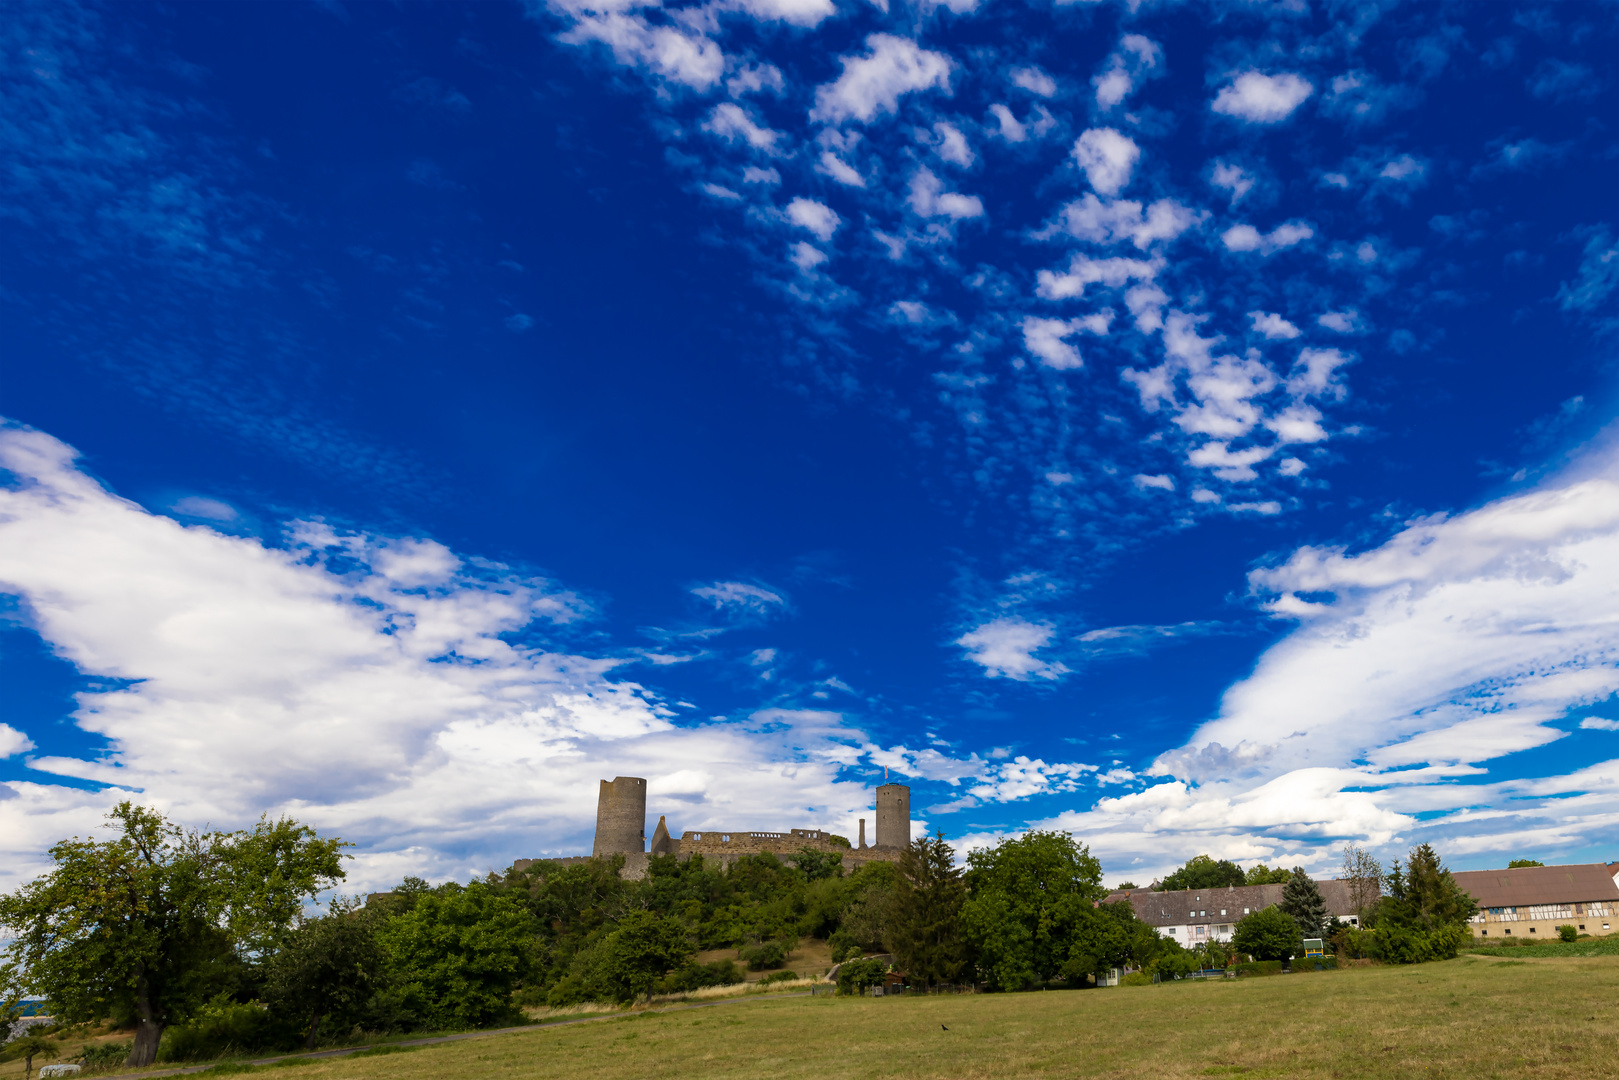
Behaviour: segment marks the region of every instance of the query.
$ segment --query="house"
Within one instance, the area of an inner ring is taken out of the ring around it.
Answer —
[[[1476,937],[1513,937],[1555,939],[1560,925],[1574,925],[1578,932],[1599,936],[1611,933],[1619,922],[1619,864],[1601,863],[1452,872],[1457,883],[1473,896],[1481,911],[1469,923]]]
[[[1281,903],[1284,888],[1282,884],[1217,887],[1213,889],[1161,891],[1146,889],[1115,891],[1104,902],[1128,901],[1138,917],[1163,935],[1189,947],[1208,941],[1227,941],[1232,937],[1235,923],[1248,913]],[[1326,902],[1328,914],[1358,926],[1358,914],[1351,904],[1348,883],[1335,880],[1317,880],[1316,884]]]

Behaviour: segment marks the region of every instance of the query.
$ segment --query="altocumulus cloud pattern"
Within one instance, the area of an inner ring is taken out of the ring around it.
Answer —
[[[1615,249],[1612,11],[1602,6],[1201,5],[557,0],[400,11],[331,4],[187,12],[63,5],[23,7],[5,33],[8,353],[25,366],[0,433],[0,587],[13,598],[5,658],[19,693],[0,726],[6,882],[131,792],[199,823],[289,812],[357,841],[356,883],[469,872],[583,845],[599,776],[641,774],[695,826],[784,814],[849,833],[884,770],[918,786],[916,825],[971,846],[1028,826],[1072,829],[1118,874],[1143,879],[1196,853],[1325,868],[1344,839],[1388,849],[1430,839],[1464,866],[1526,852],[1607,854],[1619,831],[1619,453],[1614,440]],[[311,74],[290,86],[242,46],[257,39]]]

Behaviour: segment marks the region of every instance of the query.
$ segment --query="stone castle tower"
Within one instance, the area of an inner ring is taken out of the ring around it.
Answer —
[[[910,787],[899,784],[885,784],[876,788],[875,846],[879,848],[904,848],[910,845]]]
[[[596,857],[621,853],[645,853],[645,829],[647,798],[647,781],[642,777],[616,777],[611,781],[601,780],[599,792],[596,830],[592,855]]]

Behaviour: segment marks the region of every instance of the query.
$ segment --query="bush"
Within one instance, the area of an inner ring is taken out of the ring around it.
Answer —
[[[262,1006],[214,999],[187,1023],[170,1026],[164,1030],[157,1058],[159,1062],[210,1060],[234,1054],[296,1045],[297,1035]]]
[[[113,1069],[121,1067],[127,1058],[132,1048],[132,1043],[109,1043],[87,1044],[77,1057],[86,1073]]]
[[[1128,986],[1143,986],[1152,985],[1153,981],[1151,974],[1143,971],[1128,973],[1121,980],[1121,985]]]
[[[741,950],[741,958],[747,965],[750,970],[757,971],[781,968],[785,963],[786,953],[781,943],[772,941],[746,947]]]
[[[656,982],[652,991],[659,994],[684,993],[712,986],[731,985],[744,981],[744,976],[733,961],[727,959],[700,965],[689,963]]]
[[[839,994],[858,994],[867,989],[883,982],[887,971],[887,964],[875,959],[857,959],[844,962],[839,969],[837,980]]]
[[[1573,925],[1560,925],[1557,929],[1560,939],[1565,942],[1573,942],[1577,940],[1578,936],[1578,929]]]
[[[797,980],[800,976],[796,973],[790,970],[781,970],[764,976],[760,981],[760,985],[765,985],[780,982]]]

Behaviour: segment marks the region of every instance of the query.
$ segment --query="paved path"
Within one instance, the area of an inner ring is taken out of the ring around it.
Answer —
[[[807,990],[774,994],[755,994],[709,1002],[627,1012],[613,1013],[513,1027],[427,1038],[375,1044],[299,1054],[290,1054],[251,1060],[243,1063],[257,1066],[269,1065],[289,1060],[334,1058],[382,1047],[415,1047],[520,1033],[530,1033],[569,1025],[676,1012],[763,1000],[810,996]],[[119,1074],[111,1080],[136,1080],[140,1078],[182,1075],[203,1072],[221,1063],[210,1064],[136,1073]]]

